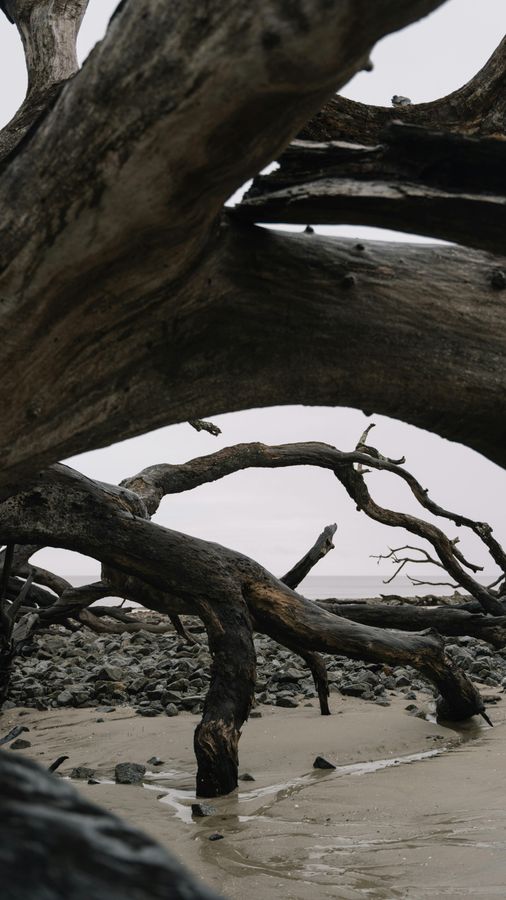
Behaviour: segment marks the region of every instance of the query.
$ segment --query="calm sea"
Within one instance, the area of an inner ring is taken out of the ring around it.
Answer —
[[[450,595],[454,592],[451,587],[414,586],[407,577],[400,577],[390,584],[385,584],[379,576],[359,576],[331,575],[329,576],[308,576],[298,588],[299,592],[311,599],[317,599],[336,598],[349,600],[376,597],[383,595],[394,594],[407,597],[427,594]],[[95,580],[93,576],[83,577],[75,577],[67,576],[75,586],[86,584]],[[484,583],[491,582],[493,576],[479,578]],[[104,604],[108,601],[103,599],[100,603]]]

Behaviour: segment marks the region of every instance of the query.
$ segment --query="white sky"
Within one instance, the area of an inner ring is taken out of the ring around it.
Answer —
[[[240,441],[257,440],[269,443],[310,440],[324,441],[351,450],[368,421],[377,422],[371,440],[388,456],[406,455],[408,466],[439,503],[494,525],[496,536],[506,544],[505,472],[470,450],[413,427],[378,416],[368,420],[360,411],[344,409],[288,407],[249,411],[214,417],[224,433],[216,439],[185,424],[168,427],[68,461],[85,474],[114,483],[155,462],[180,462]],[[358,512],[329,472],[304,468],[243,472],[187,494],[166,498],[155,520],[161,524],[224,544],[253,556],[277,574],[282,574],[311,544],[324,525],[337,521],[336,549],[319,564],[316,574],[379,574],[376,562],[368,555],[405,542],[407,535],[377,525]],[[415,103],[437,98],[464,84],[485,63],[506,30],[506,1],[500,0],[451,0],[423,21],[380,42],[373,52],[374,73],[360,73],[343,92],[346,96],[369,103],[388,105],[393,94],[404,94]],[[23,55],[14,27],[0,16],[0,125],[7,121],[23,99],[26,83]],[[118,0],[91,0],[78,41],[81,61],[102,37]],[[99,573],[96,561],[60,550],[43,550],[38,559],[62,573],[76,576]],[[385,473],[367,476],[377,501],[413,512],[418,510],[404,489]],[[340,226],[316,229],[322,233],[400,240],[413,238],[375,229]],[[480,547],[471,539],[462,545],[477,563],[484,560]],[[379,572],[387,576],[391,570],[385,566]]]

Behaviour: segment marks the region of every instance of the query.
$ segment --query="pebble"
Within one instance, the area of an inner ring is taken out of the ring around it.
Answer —
[[[321,756],[317,756],[313,763],[313,768],[326,770],[331,769],[337,769],[336,765],[331,762],[325,758]]]
[[[192,816],[197,817],[205,817],[214,815],[216,813],[216,809],[212,806],[204,803],[193,803],[191,806]]]
[[[117,637],[98,635],[86,630],[70,633],[58,624],[43,634],[36,634],[15,661],[9,697],[2,707],[4,711],[20,706],[42,710],[64,707],[94,707],[99,715],[114,712],[124,704],[133,707],[139,716],[152,717],[188,712],[200,716],[210,677],[210,658],[206,644],[188,647],[175,632],[155,635],[142,631]],[[388,706],[387,692],[421,702],[432,696],[433,687],[421,680],[419,672],[409,667],[371,664],[326,655],[330,690],[341,695],[356,696],[380,706]],[[282,648],[268,637],[257,634],[255,641],[258,662],[256,707],[250,714],[251,719],[263,717],[259,704],[291,708],[307,704],[315,695],[311,674],[301,663],[300,657]],[[449,656],[475,679],[493,687],[506,687],[506,649],[497,651],[477,640],[465,637],[452,639],[445,648]],[[316,713],[317,701],[312,704]]]
[[[26,749],[32,746],[30,740],[19,738],[15,740],[10,744],[10,749],[15,750]]]

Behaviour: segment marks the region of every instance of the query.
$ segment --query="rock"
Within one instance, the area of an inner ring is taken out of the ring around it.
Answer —
[[[118,763],[115,768],[115,779],[117,784],[140,784],[142,781],[146,771],[146,767],[144,765],[136,763],[127,763]]]
[[[180,713],[178,709],[174,703],[169,703],[165,708],[165,713],[167,716],[172,717],[176,716]]]
[[[192,816],[197,817],[205,817],[214,815],[216,813],[216,809],[210,805],[205,803],[193,803],[191,806]]]
[[[250,782],[254,782],[256,779],[250,774],[246,772],[238,776],[238,780],[241,781]]]
[[[90,785],[96,785],[101,783],[97,780],[93,778],[89,778],[87,782]]]
[[[349,696],[361,697],[365,694],[370,694],[370,684],[363,682],[348,682],[341,685],[340,690],[341,694]]]
[[[217,832],[215,832],[210,835],[208,839],[210,841],[217,841],[223,839],[224,839],[224,835],[221,834]]]
[[[147,760],[147,764],[150,765],[154,766],[158,766],[162,765],[164,761],[159,758],[160,757],[154,756]]]
[[[15,750],[25,749],[31,747],[31,742],[25,739],[19,738],[10,744],[10,749]]]
[[[124,671],[120,666],[116,666],[104,665],[98,672],[97,677],[97,681],[121,681],[123,677]]]
[[[95,770],[84,766],[78,766],[71,771],[70,777],[74,779],[83,779],[83,780],[92,778],[95,774]]]
[[[162,708],[157,706],[147,706],[143,707],[140,707],[135,710],[136,714],[145,717],[155,717],[159,715],[163,712]]]
[[[261,711],[255,710],[254,710],[250,712],[249,717],[250,718],[260,718],[263,716],[262,715]]]
[[[294,698],[289,696],[279,695],[276,699],[275,703],[277,707],[291,708],[295,708],[299,706],[298,702]]]
[[[332,763],[323,757],[321,756],[317,756],[314,761],[313,768],[326,770],[331,769],[337,769],[336,765]]]
[[[71,704],[73,700],[73,694],[68,690],[64,690],[58,695],[56,699],[58,704],[63,706]]]

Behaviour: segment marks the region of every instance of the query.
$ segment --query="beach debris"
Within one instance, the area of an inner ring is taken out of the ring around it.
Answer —
[[[399,95],[395,95],[391,98],[391,102],[394,107],[405,107],[411,105],[412,103],[411,99],[405,96]]]
[[[85,766],[79,766],[72,769],[70,777],[73,779],[84,780],[91,778],[95,775],[95,769],[90,768]]]
[[[332,769],[336,769],[337,766],[325,758],[321,756],[317,756],[313,763],[313,768],[327,770]]]
[[[119,784],[139,784],[141,783],[146,772],[146,768],[143,764],[127,762],[117,764],[115,768],[115,781]]]
[[[49,773],[50,772],[55,772],[69,757],[65,755],[58,757],[53,763],[52,762],[48,768]]]
[[[162,765],[164,761],[158,757],[157,756],[153,756],[147,761],[147,765],[158,766]]]
[[[31,747],[31,742],[25,739],[18,738],[11,744],[10,749],[15,750],[25,749]]]
[[[210,835],[209,836],[208,840],[211,841],[218,841],[222,839],[224,839],[224,835],[220,833],[216,832],[215,832]]]
[[[192,803],[191,806],[192,816],[197,818],[211,816],[216,814],[216,808],[208,804],[204,803]]]
[[[30,731],[29,730],[28,726],[16,725],[2,738],[0,738],[0,746],[4,745],[15,739],[17,737],[24,732]]]

